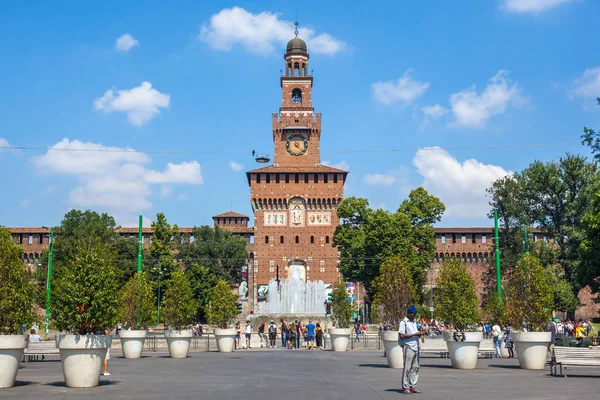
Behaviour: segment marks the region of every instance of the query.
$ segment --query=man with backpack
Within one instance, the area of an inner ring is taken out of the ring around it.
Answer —
[[[277,335],[277,329],[275,324],[273,320],[271,320],[270,323],[268,330],[269,342],[269,344],[271,348],[275,348],[275,344]]]
[[[419,369],[419,358],[420,344],[419,337],[423,334],[418,329],[415,319],[417,312],[416,306],[412,305],[407,309],[407,316],[400,322],[398,331],[399,335],[399,341],[403,348],[404,358],[403,369],[402,388],[404,394],[421,393],[416,387],[418,379]]]

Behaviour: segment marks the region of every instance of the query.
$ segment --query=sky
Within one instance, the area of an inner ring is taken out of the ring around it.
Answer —
[[[78,208],[110,213],[121,226],[136,226],[140,214],[147,226],[159,211],[180,226],[212,225],[212,215],[232,210],[252,216],[246,171],[259,167],[250,153],[273,154],[271,116],[281,104],[279,79],[286,42],[293,37],[293,21],[298,18],[301,38],[307,40],[314,79],[313,105],[322,115],[321,162],[350,171],[344,195],[369,198],[370,206],[395,211],[412,189],[422,186],[447,205],[439,227],[491,226],[486,189],[494,180],[527,167],[533,160],[552,161],[567,153],[590,154],[579,142],[584,126],[600,128],[600,110],[595,99],[600,93],[600,59],[595,32],[600,2],[593,0],[475,0],[403,2],[304,1],[108,2],[1,2],[0,7],[0,170],[4,195],[0,196],[0,225],[25,227],[56,226],[68,210]]]

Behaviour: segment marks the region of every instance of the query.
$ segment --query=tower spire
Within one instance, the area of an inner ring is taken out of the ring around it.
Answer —
[[[297,20],[296,20],[294,24],[295,25],[295,29],[294,31],[295,37],[298,37],[299,32],[298,30],[298,26],[299,24]]]

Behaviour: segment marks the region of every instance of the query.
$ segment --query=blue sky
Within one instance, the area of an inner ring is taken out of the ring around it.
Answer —
[[[171,222],[184,226],[212,224],[211,216],[232,209],[250,216],[249,191],[244,171],[257,168],[250,152],[272,153],[271,115],[281,105],[279,79],[285,42],[293,37],[293,23],[297,11],[302,36],[308,43],[314,75],[313,102],[317,112],[323,112],[322,161],[350,170],[344,195],[367,197],[372,206],[395,210],[411,189],[422,185],[448,205],[440,226],[490,226],[485,188],[496,178],[522,169],[535,159],[552,160],[567,152],[589,154],[578,142],[583,126],[600,127],[600,107],[595,107],[595,97],[600,95],[600,59],[594,27],[600,14],[600,2],[589,0],[504,0],[439,2],[373,2],[307,1],[296,3],[273,1],[247,2],[115,2],[1,3],[0,8],[1,87],[0,145],[33,148],[24,150],[0,149],[0,164],[4,193],[0,198],[0,224],[8,226],[37,226],[58,224],[68,209],[79,208],[110,212],[122,226],[134,225],[139,214],[150,218],[162,210]],[[483,148],[492,145],[555,144],[567,144],[537,147]],[[362,150],[403,150],[395,152],[354,152]],[[101,150],[81,152],[47,148]],[[136,149],[143,153],[124,153],[122,149]]]

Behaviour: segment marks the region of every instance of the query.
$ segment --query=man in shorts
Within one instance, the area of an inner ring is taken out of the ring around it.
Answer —
[[[112,375],[108,372],[108,366],[110,358],[110,347],[108,347],[107,350],[105,358],[103,368],[104,366],[103,372],[103,376],[108,376]],[[105,329],[105,335],[107,335],[107,337],[110,333],[109,329]]]
[[[246,342],[246,346],[247,348],[251,348],[251,341],[252,327],[250,321],[251,320],[246,320],[245,335]]]
[[[315,326],[310,319],[309,322],[305,327],[307,331],[307,350],[311,350],[314,348],[315,332]]]

